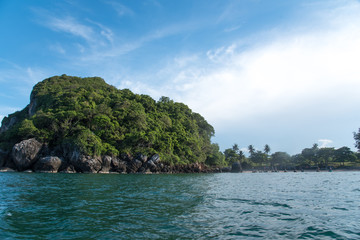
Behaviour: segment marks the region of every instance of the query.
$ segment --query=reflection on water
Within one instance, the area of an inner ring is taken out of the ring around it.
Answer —
[[[59,238],[64,239],[84,238],[89,239],[132,239],[139,238],[196,239],[219,238],[223,239],[244,238],[318,238],[353,239],[360,238],[360,226],[358,222],[360,214],[359,192],[360,172],[333,172],[331,173],[277,173],[211,174],[147,175],[66,174],[8,173],[0,173],[0,238],[37,239]]]

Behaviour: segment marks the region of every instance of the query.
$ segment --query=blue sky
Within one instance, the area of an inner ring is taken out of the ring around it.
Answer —
[[[242,149],[252,143],[258,150],[268,143],[273,151],[284,151],[295,154],[317,142],[320,146],[339,147],[348,146],[354,149],[353,133],[360,127],[360,112],[358,108],[360,101],[360,2],[356,0],[301,1],[275,0],[183,0],[179,1],[141,0],[126,1],[104,0],[25,1],[21,0],[0,0],[0,119],[15,111],[24,108],[29,102],[29,96],[34,84],[50,76],[65,74],[79,76],[99,76],[120,89],[128,88],[137,93],[147,94],[157,99],[165,95],[176,101],[183,102],[206,118],[216,131],[213,141],[218,143],[223,150],[237,142]]]

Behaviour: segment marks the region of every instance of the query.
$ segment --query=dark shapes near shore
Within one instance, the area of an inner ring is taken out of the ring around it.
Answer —
[[[42,144],[34,139],[27,139],[15,145],[9,158],[3,157],[1,159],[6,159],[6,167],[1,169],[1,171],[13,171],[14,167],[19,171],[28,172],[55,173],[59,172],[64,173],[141,173],[145,174],[152,173],[198,173],[221,172],[221,170],[216,168],[210,168],[204,164],[196,163],[180,165],[170,165],[161,161],[159,154],[153,154],[150,158],[146,155],[139,153],[134,157],[127,154],[123,154],[119,157],[115,157],[106,155],[101,158],[84,155],[75,150],[69,153],[68,149],[62,152],[58,149],[50,153],[46,144]],[[2,156],[6,155],[2,150],[1,152]],[[58,156],[53,155],[57,151]]]
[[[240,162],[235,162],[232,164],[231,171],[232,172],[242,172],[242,168]]]

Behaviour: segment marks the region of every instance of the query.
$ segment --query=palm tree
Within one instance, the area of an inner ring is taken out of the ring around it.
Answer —
[[[269,154],[271,150],[268,144],[267,144],[264,146],[264,150],[265,154],[269,155],[267,154]]]
[[[255,151],[254,147],[252,146],[254,145],[249,145],[248,148],[250,154],[250,158],[254,155]]]
[[[266,159],[266,162],[268,162],[269,158],[269,154],[271,150],[268,144],[267,143],[264,147],[264,151]]]

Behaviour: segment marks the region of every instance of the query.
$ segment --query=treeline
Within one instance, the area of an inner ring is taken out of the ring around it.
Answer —
[[[235,144],[230,148],[226,149],[217,159],[214,158],[212,162],[207,163],[220,166],[230,166],[234,163],[240,163],[242,169],[253,169],[280,170],[320,168],[341,167],[349,167],[360,166],[360,153],[353,152],[351,149],[345,146],[337,149],[327,147],[319,148],[318,144],[313,144],[313,146],[302,150],[300,154],[291,155],[285,152],[277,152],[271,153],[270,146],[266,144],[262,150],[256,150],[253,145],[249,145],[247,149],[250,156],[246,157],[243,151],[239,149],[239,145]],[[360,140],[360,133],[359,138]]]

